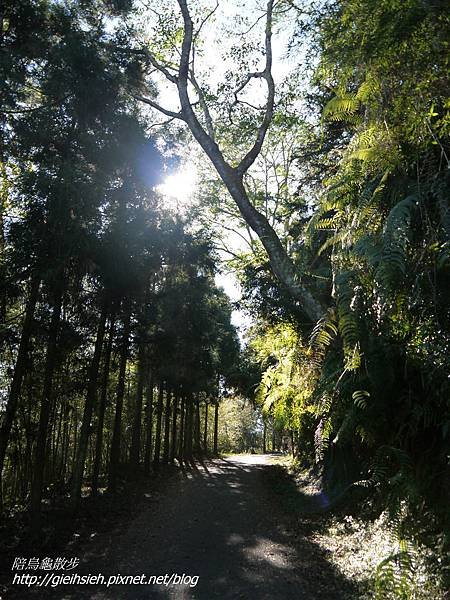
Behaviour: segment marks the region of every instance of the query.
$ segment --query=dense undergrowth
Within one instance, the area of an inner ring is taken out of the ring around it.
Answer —
[[[137,9],[135,2],[7,1],[0,29],[2,111],[0,115],[1,150],[0,305],[1,365],[0,489],[6,509],[30,508],[37,531],[44,501],[54,493],[70,493],[74,514],[87,477],[95,496],[101,478],[114,490],[121,464],[132,474],[212,447],[218,449],[218,401],[233,389],[259,406],[264,422],[220,434],[229,447],[252,448],[251,427],[262,429],[263,447],[290,448],[299,463],[320,475],[322,509],[353,510],[321,533],[325,545],[333,530],[351,546],[361,531],[367,546],[381,544],[372,561],[371,590],[376,597],[418,598],[439,593],[428,586],[434,580],[442,590],[450,588],[450,206],[449,19],[446,2],[414,0],[335,0],[301,3],[269,0],[255,22],[246,14],[223,26],[226,66],[221,84],[209,78],[209,65],[195,74],[193,56],[209,55],[201,39],[204,6],[181,0]],[[144,105],[187,127],[162,130],[168,162],[178,144],[194,161],[186,134],[189,128],[214,166],[199,165],[198,205],[184,215],[174,214],[156,188],[165,169],[153,129],[162,125]],[[214,284],[218,252],[228,253],[244,288],[241,304],[254,318],[244,351],[239,350],[228,298]],[[274,83],[271,37],[283,32],[292,69],[285,81]],[[182,106],[178,114],[159,105],[155,72],[176,88]],[[268,88],[263,107],[249,102],[247,85],[257,82]],[[219,224],[246,242],[237,250],[217,230]]]
[[[437,558],[436,553],[419,542],[415,544],[400,537],[388,513],[374,514],[369,502],[348,495],[344,498],[330,489],[326,490],[321,477],[312,470],[303,468],[296,460],[284,456],[273,459],[276,471],[270,475],[272,489],[278,503],[288,514],[293,515],[293,530],[305,535],[323,550],[327,558],[343,576],[358,586],[358,597],[362,600],[394,600],[399,598],[406,600],[442,600],[447,597],[446,591],[440,583],[441,579],[442,558]]]
[[[318,58],[312,70],[309,106],[318,116],[317,128],[308,129],[309,141],[297,146],[294,161],[298,159],[297,187],[291,196],[291,233],[297,269],[326,306],[322,319],[310,326],[297,305],[275,291],[268,275],[250,261],[242,271],[249,305],[260,319],[250,335],[249,352],[262,371],[255,401],[284,434],[297,458],[321,473],[323,490],[332,502],[357,503],[365,508],[358,517],[381,523],[393,533],[390,549],[375,569],[375,597],[435,597],[423,583],[424,572],[446,590],[449,584],[450,515],[449,511],[450,363],[449,163],[449,105],[447,96],[449,55],[448,16],[439,6],[411,0],[405,3],[344,1],[330,3],[310,21],[300,16],[304,31],[309,29]]]

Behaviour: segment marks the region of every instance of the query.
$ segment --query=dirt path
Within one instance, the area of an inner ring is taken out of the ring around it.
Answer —
[[[198,576],[198,585],[141,585],[102,587],[63,586],[53,590],[51,597],[66,600],[85,598],[92,600],[193,599],[288,600],[336,600],[353,597],[349,586],[333,569],[320,549],[302,536],[291,534],[287,515],[281,511],[269,489],[266,476],[272,468],[269,456],[243,456],[211,461],[202,466],[198,465],[173,477],[157,500],[149,498],[148,503],[126,530],[117,534],[110,549],[106,549],[103,558],[96,556],[86,555],[78,572],[129,575],[159,575],[172,574]]]

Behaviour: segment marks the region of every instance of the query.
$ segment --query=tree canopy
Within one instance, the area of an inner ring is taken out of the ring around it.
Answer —
[[[35,534],[39,534],[43,499],[69,492],[74,513],[87,483],[93,496],[101,487],[114,492],[124,477],[220,447],[247,451],[273,431],[272,449],[288,440],[296,460],[317,470],[331,497],[354,493],[375,515],[387,510],[400,539],[438,549],[432,558],[442,560],[449,548],[450,332],[449,17],[445,1],[333,0],[318,3],[268,0],[239,10],[209,1],[71,1],[7,0],[0,11],[0,353],[0,493],[3,512],[20,505],[30,510]],[[198,167],[197,205],[181,214],[171,209],[158,186],[178,152]],[[243,289],[239,305],[254,319],[243,350],[231,321],[234,306],[213,279],[225,254]],[[395,554],[380,571],[379,598],[391,592]],[[228,396],[220,412],[227,427],[219,427],[219,399]],[[403,581],[398,598],[412,593]],[[449,570],[441,569],[444,587]]]

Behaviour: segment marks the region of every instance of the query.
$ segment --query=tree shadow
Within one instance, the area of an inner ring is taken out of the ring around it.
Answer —
[[[68,600],[87,598],[94,600],[130,600],[159,599],[200,600],[228,599],[255,600],[342,600],[358,597],[358,588],[333,566],[322,549],[290,527],[289,516],[307,505],[307,501],[280,467],[261,464],[247,464],[231,459],[207,463],[185,463],[180,469],[182,476],[174,478],[165,495],[140,513],[127,530],[112,542],[103,559],[91,557],[78,569],[79,573],[102,573],[106,579],[111,575],[172,575],[198,577],[198,584],[172,585],[121,585],[89,587],[77,586],[63,586],[29,597]]]

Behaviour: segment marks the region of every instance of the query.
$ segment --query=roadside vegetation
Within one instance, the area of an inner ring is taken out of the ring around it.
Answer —
[[[450,588],[450,186],[449,15],[445,1],[331,0],[322,3],[268,0],[234,15],[219,2],[104,0],[6,0],[0,13],[0,513],[9,526],[18,514],[36,545],[47,537],[45,512],[59,506],[68,521],[82,512],[83,498],[113,494],[129,481],[159,473],[162,465],[181,465],[217,452],[283,452],[295,461],[294,476],[307,506],[317,501],[329,517],[299,516],[341,570],[366,584],[373,598],[437,598]],[[158,186],[183,161],[197,170],[198,183],[191,206],[174,208]],[[219,269],[235,273],[243,295],[234,305],[214,280]],[[240,342],[231,314],[237,307],[253,320]]]

